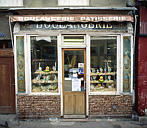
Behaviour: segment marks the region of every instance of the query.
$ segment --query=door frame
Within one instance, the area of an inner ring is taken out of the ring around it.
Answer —
[[[63,104],[63,117],[65,115],[64,112],[64,103],[65,105],[64,101],[65,103],[64,96],[64,51],[84,51],[84,74],[85,88],[85,111],[84,118],[85,118],[87,114],[86,113],[87,109],[86,111],[87,107],[86,108],[87,104],[87,91],[86,87],[87,89],[86,82],[86,48],[62,48],[62,92],[63,96],[62,94]],[[72,119],[72,116],[74,117],[73,118],[76,118],[77,118],[77,114],[76,116],[73,116],[75,115],[69,115],[69,117],[71,117]],[[78,118],[82,118],[84,117],[80,115],[79,114]],[[68,117],[67,115],[67,119]]]

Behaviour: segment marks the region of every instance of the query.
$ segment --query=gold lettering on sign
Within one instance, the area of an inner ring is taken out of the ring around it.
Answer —
[[[38,24],[37,23],[36,28],[42,28],[42,24]]]
[[[44,24],[45,29],[46,28],[50,28],[50,25],[48,24]]]
[[[44,29],[42,28],[49,29],[59,29],[57,28],[62,29],[113,29],[113,25],[110,23],[101,23],[95,24],[91,23],[87,24],[83,23],[85,24],[63,24],[59,23],[61,24],[55,23],[57,24],[36,24],[36,27],[34,28],[40,29]]]
[[[113,24],[107,23],[106,26],[106,28],[113,28],[112,25]]]
[[[58,28],[59,26],[56,24],[52,24],[53,29],[54,28]]]
[[[106,24],[103,24],[103,28],[106,28]]]
[[[96,28],[102,28],[101,24],[96,24]]]
[[[90,24],[89,23],[88,28],[94,28],[95,27],[94,24]]]
[[[67,28],[67,25],[59,25],[59,28]]]
[[[67,27],[71,28],[75,27],[73,25],[69,24],[67,24]]]
[[[88,24],[81,24],[82,29],[83,28],[87,28]]]

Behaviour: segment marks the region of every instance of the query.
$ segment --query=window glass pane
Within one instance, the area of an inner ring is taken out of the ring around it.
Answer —
[[[21,0],[0,0],[0,7],[3,6],[22,6],[23,5],[23,1]]]
[[[2,40],[1,42],[0,40],[0,49],[11,48],[12,48],[12,44],[11,41],[7,40],[6,42],[6,40]]]
[[[18,88],[18,92],[23,93],[25,92],[25,63],[24,58],[25,60],[24,51],[24,36],[16,36],[16,44],[17,58],[16,56],[17,60],[17,80]]]
[[[12,43],[13,42],[9,41],[8,40],[6,48],[7,47],[8,48],[12,48]]]
[[[116,91],[116,81],[117,63],[117,41],[116,37],[91,37],[91,48],[90,46],[91,54],[91,67],[90,84],[90,90],[94,92],[99,91]]]
[[[35,37],[31,37],[31,61],[32,85],[32,92],[58,92],[58,75],[57,50],[57,37],[54,36],[50,37],[37,37],[33,36]]]
[[[82,5],[85,6],[89,5],[89,0],[58,0],[58,5],[66,6],[70,6],[68,5],[73,6],[78,6]]]
[[[123,39],[123,91],[126,92],[130,92],[131,78],[131,37],[129,36],[124,36]]]
[[[71,91],[83,91],[85,90],[84,79],[84,50],[70,50],[72,51],[66,50],[68,51],[64,51],[64,91],[68,92]]]
[[[3,48],[3,43],[0,42],[0,48]]]

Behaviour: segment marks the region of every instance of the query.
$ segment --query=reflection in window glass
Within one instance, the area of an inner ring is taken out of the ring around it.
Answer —
[[[31,64],[32,88],[32,92],[58,92],[58,74],[57,57],[57,38],[55,37],[37,37],[33,36],[35,37],[31,37]]]
[[[85,90],[84,83],[84,50],[70,50],[72,51],[66,50],[68,51],[64,51],[64,91],[68,92],[71,91],[83,91]]]
[[[123,39],[123,91],[126,92],[130,92],[131,78],[131,37],[129,36],[124,36]]]
[[[12,48],[12,44],[11,41],[7,40],[8,41],[5,40],[3,41],[1,41],[0,44],[0,49],[11,48]]]
[[[116,37],[91,37],[91,48],[90,46],[91,54],[91,66],[90,83],[90,89],[92,92],[101,91],[116,91],[116,81],[117,63],[117,41]]]

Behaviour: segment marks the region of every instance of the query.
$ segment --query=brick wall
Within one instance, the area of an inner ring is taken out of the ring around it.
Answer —
[[[106,95],[107,96],[103,95],[90,95],[89,98],[89,114],[91,115],[95,115],[102,116],[100,115],[107,116],[131,116],[132,110],[132,96],[130,95],[119,96],[119,95],[114,96],[108,95],[110,96]]]
[[[24,95],[18,95],[17,98],[17,103],[18,117],[22,119],[25,118],[43,118],[56,117],[60,117],[60,112],[61,114],[60,107],[60,96],[47,96],[39,95],[41,96],[31,95],[32,96]],[[90,95],[89,98],[89,114],[90,116],[94,115],[95,116],[131,116],[132,112],[132,96],[130,95],[126,95],[122,96],[118,95],[113,96],[111,95]]]
[[[56,117],[60,117],[60,96],[47,96],[39,95],[41,96],[32,95],[34,96],[22,95],[18,95],[17,98],[17,103],[18,117],[22,119],[23,118],[43,118]]]

